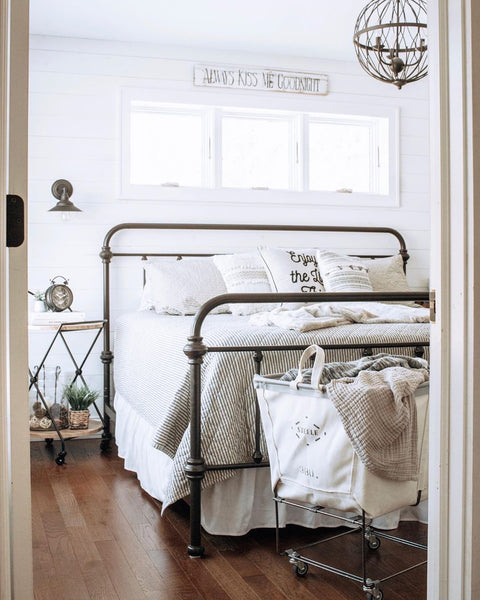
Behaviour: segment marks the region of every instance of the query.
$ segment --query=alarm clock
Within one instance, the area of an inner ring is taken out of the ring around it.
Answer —
[[[56,276],[50,280],[52,284],[45,292],[45,304],[47,305],[48,309],[56,312],[60,312],[70,308],[73,301],[73,294],[71,290],[68,286],[68,280],[62,276]],[[64,281],[60,283],[55,283],[58,278]]]

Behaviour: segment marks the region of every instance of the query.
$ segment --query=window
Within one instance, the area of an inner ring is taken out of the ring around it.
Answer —
[[[388,194],[388,180],[382,176],[382,171],[388,171],[388,118],[354,118],[345,116],[334,119],[327,117],[320,118],[312,117],[309,120],[308,134],[309,138],[308,152],[309,162],[309,190],[322,190],[384,194]]]
[[[222,140],[221,182],[223,187],[259,189],[291,189],[293,177],[290,155],[292,126],[291,119],[271,116],[263,117],[259,115],[233,114],[223,114],[221,118]]]
[[[161,107],[147,103],[133,102],[130,115],[130,184],[135,185],[165,185],[203,187],[205,180],[203,154],[205,113],[191,108],[184,109],[165,106]]]
[[[233,197],[248,201],[261,201],[260,191],[270,191],[269,202],[287,201],[281,192],[294,192],[302,196],[299,201],[332,204],[358,203],[378,205],[393,205],[397,203],[397,117],[394,109],[383,115],[340,114],[328,112],[281,110],[178,103],[129,99],[124,105],[122,180],[122,196],[130,198],[166,198],[164,188],[192,189],[198,199],[206,196],[210,199]],[[345,195],[352,195],[350,202]]]

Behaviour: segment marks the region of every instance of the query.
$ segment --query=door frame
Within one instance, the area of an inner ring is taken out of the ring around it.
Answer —
[[[1,355],[0,376],[0,544],[1,554],[0,581],[1,599],[33,600],[33,576],[28,402],[27,273],[27,242],[16,248],[6,248],[5,230],[6,194],[16,194],[25,201],[25,230],[27,221],[28,135],[28,69],[29,47],[29,0],[0,0],[1,40],[0,90],[2,105],[0,115],[0,194],[0,243],[0,324],[1,334],[0,351]]]
[[[10,495],[9,443],[7,369],[7,360],[0,360],[0,554],[3,558],[0,562],[0,600],[6,600],[11,597],[10,521],[9,515]],[[7,133],[8,67],[8,25],[6,0],[0,0],[0,55],[1,59],[0,76],[0,173],[7,173]],[[0,357],[7,357],[7,323],[6,294],[1,291],[7,289],[6,262],[5,209],[5,199],[7,191],[6,179],[0,176],[0,326]]]
[[[436,321],[431,330],[430,440],[428,600],[474,600],[480,597],[480,573],[477,568],[480,558],[480,519],[473,511],[480,489],[477,475],[480,469],[480,350],[475,343],[480,337],[480,262],[474,237],[480,238],[480,199],[479,184],[480,160],[480,78],[474,67],[480,51],[478,34],[472,35],[473,24],[480,22],[480,6],[475,0],[430,0],[428,17],[429,33],[430,120],[431,124],[430,146],[431,164],[431,287],[437,291]]]

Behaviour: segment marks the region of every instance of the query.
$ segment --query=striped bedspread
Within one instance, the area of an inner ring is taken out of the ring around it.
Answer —
[[[189,365],[183,352],[192,322],[192,317],[160,316],[152,312],[144,311],[124,315],[116,323],[114,372],[115,388],[147,422],[151,424],[155,432],[152,444],[172,458],[173,466],[163,508],[189,494],[189,485],[184,473],[184,466],[189,455]],[[250,461],[254,442],[255,391],[252,384],[254,369],[253,353],[236,352],[232,353],[206,353],[202,369],[202,454],[208,464],[224,464]],[[429,338],[429,325],[425,323],[354,324],[316,330],[305,333],[270,326],[258,327],[249,324],[249,318],[229,315],[216,315],[207,317],[203,329],[206,346],[239,345],[341,344],[362,343],[366,345],[380,342],[427,342]],[[300,355],[299,351],[265,352],[262,367],[262,373],[281,373],[297,365]],[[327,360],[345,361],[359,357],[359,351],[340,350],[327,353]],[[234,472],[211,471],[205,474],[204,487],[232,476]],[[266,446],[262,439],[262,453],[266,456]],[[408,349],[401,349],[400,354],[408,354]]]

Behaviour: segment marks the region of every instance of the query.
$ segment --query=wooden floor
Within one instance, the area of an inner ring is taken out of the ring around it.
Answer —
[[[296,577],[286,557],[277,555],[274,550],[274,530],[256,530],[243,537],[205,536],[205,559],[190,559],[185,551],[188,540],[188,506],[182,502],[166,510],[161,518],[159,504],[142,491],[134,475],[123,469],[123,462],[114,451],[100,455],[98,440],[76,440],[68,443],[66,464],[58,467],[53,460],[59,448],[48,448],[41,442],[31,443],[34,568],[35,600],[102,600],[106,599],[125,600],[286,600],[353,600],[366,598],[360,584],[312,567],[305,578]],[[373,577],[383,578],[387,574],[424,559],[424,552],[383,540],[381,549],[369,557]],[[313,557],[350,570],[359,568],[360,550],[358,534],[353,534],[308,550]],[[420,600],[426,598],[426,567],[423,566],[381,584],[385,600]],[[291,526],[282,532],[282,548],[297,547],[325,536],[325,530],[313,531]],[[403,523],[399,535],[425,543],[426,527],[414,523]]]

